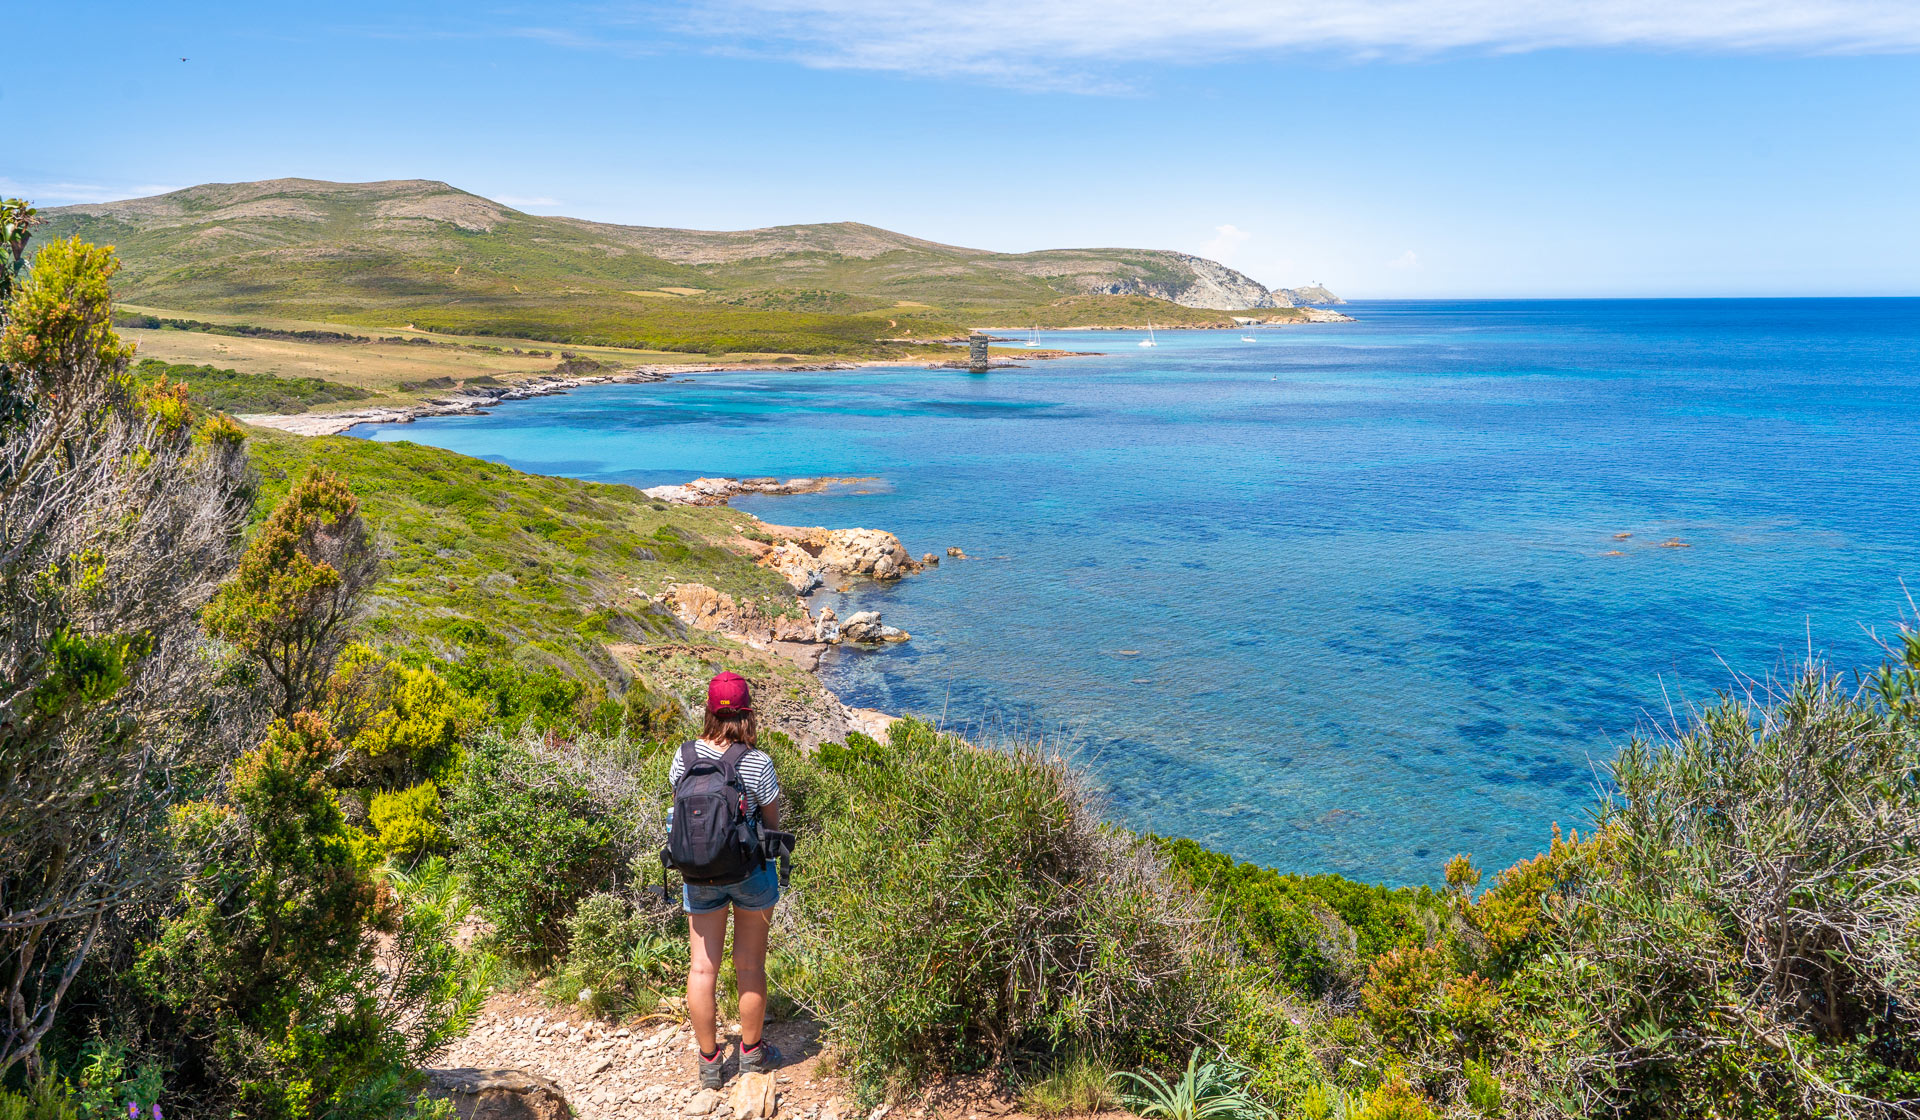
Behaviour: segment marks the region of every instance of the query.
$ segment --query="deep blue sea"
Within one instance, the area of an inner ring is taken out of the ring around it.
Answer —
[[[1742,675],[1774,675],[1813,649],[1839,668],[1877,660],[1867,626],[1887,633],[1908,610],[1902,579],[1920,593],[1920,299],[1354,303],[1356,323],[1238,332],[1162,332],[1151,350],[1123,331],[1043,334],[1046,345],[1104,353],[983,374],[918,369],[709,374],[649,385],[606,386],[502,407],[493,414],[364,429],[369,439],[422,441],[540,472],[651,485],[705,475],[865,475],[870,490],[739,502],[771,522],[892,529],[915,554],[959,545],[976,558],[830,601],[841,611],[875,607],[914,640],[881,652],[836,652],[826,678],[849,702],[1005,732],[1043,732],[1073,743],[1119,819],[1288,870],[1331,871],[1388,883],[1433,882],[1456,851],[1496,868],[1541,849],[1551,824],[1583,825],[1607,758],[1639,728],[1668,721]]]

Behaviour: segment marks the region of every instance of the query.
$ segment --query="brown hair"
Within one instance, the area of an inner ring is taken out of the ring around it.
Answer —
[[[701,739],[720,747],[735,742],[754,747],[757,737],[756,719],[751,709],[724,709],[719,712],[706,713]]]

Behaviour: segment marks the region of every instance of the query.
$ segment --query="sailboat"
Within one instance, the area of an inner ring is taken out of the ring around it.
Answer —
[[[1256,337],[1251,334],[1244,334],[1240,337],[1240,341],[1247,343],[1253,343],[1257,341]]]
[[[1030,338],[1023,344],[1027,348],[1037,348],[1041,345],[1038,337],[1036,324],[1030,333]]]
[[[1153,347],[1157,346],[1157,342],[1154,337],[1153,330],[1150,321],[1147,325],[1149,335],[1148,339],[1139,341],[1138,346],[1143,347]]]

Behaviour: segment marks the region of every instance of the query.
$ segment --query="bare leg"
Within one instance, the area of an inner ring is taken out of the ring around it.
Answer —
[[[690,967],[687,986],[687,1008],[702,1055],[715,1053],[719,1048],[716,1019],[716,991],[717,975],[724,955],[729,907],[707,913],[688,915],[690,934]],[[766,942],[766,921],[761,922],[760,946],[763,956]],[[744,1018],[745,1001],[743,996],[742,1009]]]
[[[750,911],[735,908],[734,914],[734,937],[732,954],[739,999],[740,1043],[743,1048],[753,1046],[761,1040],[766,1008],[767,976],[765,963],[769,939],[772,910]]]

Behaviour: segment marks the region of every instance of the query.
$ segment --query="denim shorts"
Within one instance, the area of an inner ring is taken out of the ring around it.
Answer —
[[[740,882],[722,885],[683,884],[683,906],[688,914],[705,914],[721,910],[731,905],[740,910],[761,911],[771,909],[778,901],[780,888],[775,864],[771,860]]]

